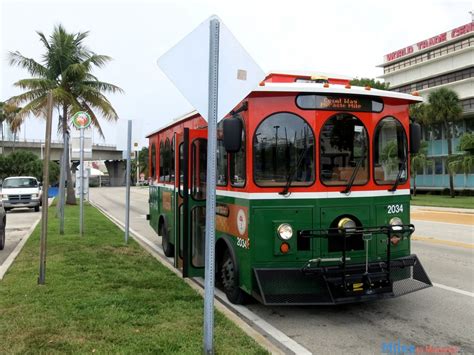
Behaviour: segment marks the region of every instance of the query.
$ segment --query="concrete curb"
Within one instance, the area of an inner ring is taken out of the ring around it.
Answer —
[[[225,296],[222,291],[216,289],[214,304],[217,309],[233,322],[249,336],[253,338],[256,342],[272,354],[299,354],[304,355],[311,354],[311,352],[259,317],[245,307],[228,304],[224,299]],[[178,276],[182,277],[179,271],[172,265],[172,261],[166,257],[160,249],[149,240],[130,228],[130,234],[137,243],[139,244],[162,264]],[[125,230],[123,223],[110,214],[100,206],[90,201],[88,202],[96,208],[122,230]],[[186,283],[203,297],[204,297],[203,283],[192,279],[183,279]]]

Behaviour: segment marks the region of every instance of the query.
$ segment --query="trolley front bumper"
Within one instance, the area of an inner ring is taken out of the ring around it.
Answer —
[[[320,266],[299,268],[254,268],[254,272],[260,293],[253,295],[258,298],[266,305],[322,305],[352,303],[396,297],[432,286],[433,285],[416,255],[412,255],[395,259],[385,262],[372,262],[367,265],[363,264],[341,265],[321,267]]]

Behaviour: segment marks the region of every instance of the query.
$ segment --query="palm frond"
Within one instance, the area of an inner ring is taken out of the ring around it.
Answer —
[[[50,48],[51,48],[49,43],[45,36],[42,32],[36,31],[36,32],[40,38],[40,40],[46,48],[46,49],[50,50]]]
[[[9,52],[9,64],[13,66],[17,66],[26,69],[32,76],[46,77],[48,72],[47,68],[42,65],[31,58],[27,58],[23,56],[20,52],[16,51],[14,52]]]
[[[83,103],[83,105],[91,117],[92,123],[92,124],[98,131],[101,137],[101,138],[105,139],[105,135],[104,135],[98,119],[91,107],[86,103]]]
[[[16,96],[14,96],[7,100],[7,102],[13,105],[20,106],[22,103],[35,100],[40,97],[46,96],[46,91],[41,89],[35,89],[23,93]]]
[[[117,93],[124,93],[124,90],[117,86],[109,83],[98,81],[83,81],[79,87],[79,92],[81,92],[81,89],[86,89],[86,87],[102,92]]]
[[[40,89],[46,91],[50,90],[50,89],[54,88],[55,84],[55,82],[48,79],[42,78],[31,78],[27,79],[23,79],[18,81],[14,83],[14,85],[23,89],[35,90]]]

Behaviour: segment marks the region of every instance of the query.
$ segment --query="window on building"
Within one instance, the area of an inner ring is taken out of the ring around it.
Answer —
[[[346,185],[350,181],[353,174],[355,174],[353,185],[362,185],[368,183],[369,171],[369,159],[368,155],[369,149],[368,136],[367,131],[363,123],[356,116],[349,114],[336,114],[326,121],[321,130],[320,137],[320,171],[321,181],[327,185],[337,185],[341,186]]]
[[[246,150],[245,143],[246,145],[245,134],[245,125],[242,131],[242,141],[241,148],[239,152],[230,154],[230,177],[231,185],[235,187],[243,187],[246,182]]]
[[[427,175],[433,175],[433,169],[434,163],[433,159],[427,159],[426,174]]]
[[[434,169],[435,175],[442,175],[443,173],[443,165],[442,158],[434,158]]]
[[[374,144],[374,178],[377,184],[393,184],[396,180],[400,175],[400,182],[405,182],[407,178],[407,141],[404,129],[400,122],[393,117],[386,117],[379,122],[375,129]]]
[[[260,124],[255,133],[253,140],[254,179],[256,184],[260,186],[285,186],[288,180],[292,178],[292,186],[309,186],[314,182],[315,178],[314,135],[312,129],[304,119],[292,113],[277,113],[268,117]]]

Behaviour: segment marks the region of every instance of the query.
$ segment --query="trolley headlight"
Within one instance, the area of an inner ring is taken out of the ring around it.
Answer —
[[[282,225],[281,223],[277,229],[277,232],[280,238],[284,240],[289,240],[293,235],[293,230],[290,224],[284,223]]]
[[[402,220],[398,217],[393,217],[389,222],[389,223],[392,227],[392,230],[395,231],[400,231],[404,228],[402,227],[403,223]]]
[[[393,217],[389,222],[394,232],[402,231],[403,227],[403,223],[401,219],[398,217]],[[395,246],[399,243],[402,238],[400,235],[392,235],[390,238],[390,240],[391,244]]]
[[[354,233],[356,230],[356,226],[357,228],[356,222],[351,219],[347,217],[343,217],[338,223],[338,228],[342,230],[343,229],[345,229],[346,233]]]

